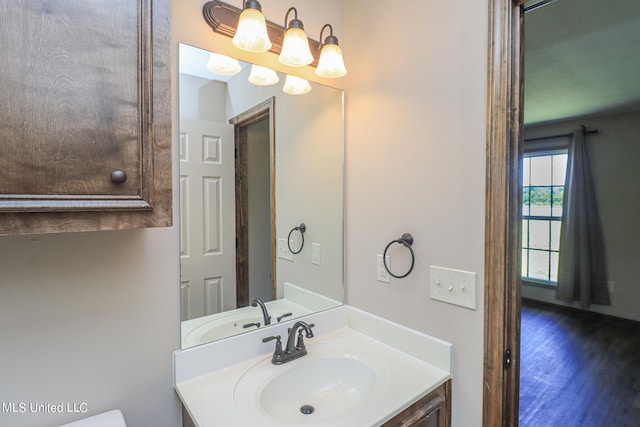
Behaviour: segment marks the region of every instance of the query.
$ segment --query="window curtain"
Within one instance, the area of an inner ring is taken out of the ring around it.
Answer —
[[[605,251],[588,156],[585,144],[585,130],[583,126],[574,132],[573,139],[569,144],[566,177],[563,204],[562,224],[560,235],[560,248],[558,271],[558,283],[556,291],[556,298],[568,302],[578,301],[582,307],[588,307],[592,304],[610,305],[610,297],[608,292]]]

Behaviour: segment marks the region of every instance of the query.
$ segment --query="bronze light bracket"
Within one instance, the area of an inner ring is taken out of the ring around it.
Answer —
[[[204,4],[202,10],[204,21],[211,27],[213,31],[232,39],[235,34],[240,14],[242,10],[233,6],[217,0],[211,0]],[[285,28],[268,20],[266,22],[268,35],[272,45],[269,51],[279,55],[282,49],[282,46]],[[309,66],[317,67],[321,47],[321,43],[308,37],[310,47],[314,60]]]
[[[338,45],[338,41],[337,37],[333,35],[333,29],[331,25],[332,24],[326,24],[322,27],[320,35],[320,39],[322,42],[322,36],[326,28],[329,28],[330,33],[331,34],[324,39],[324,44],[333,44]]]

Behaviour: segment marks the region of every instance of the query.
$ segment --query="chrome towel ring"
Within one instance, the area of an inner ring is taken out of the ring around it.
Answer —
[[[289,251],[293,254],[297,254],[300,253],[304,246],[304,234],[306,230],[306,225],[303,223],[299,224],[301,225],[295,227],[291,229],[288,235],[287,242],[288,247]],[[294,251],[291,247],[291,236],[294,231],[299,231],[301,236],[301,243],[300,247],[298,251]]]
[[[410,233],[404,233],[400,238],[392,241],[386,246],[382,258],[385,269],[390,276],[396,278],[402,278],[406,277],[410,274],[414,267],[415,263],[415,255],[412,246],[414,240]],[[409,270],[404,274],[400,275],[396,275],[390,271],[387,265],[386,256],[388,249],[395,243],[400,244],[404,246],[409,249],[411,256],[411,264]]]

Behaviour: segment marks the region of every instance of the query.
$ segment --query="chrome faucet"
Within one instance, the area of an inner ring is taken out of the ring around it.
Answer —
[[[276,340],[276,345],[272,360],[273,364],[279,365],[301,357],[307,354],[307,351],[304,343],[303,334],[304,329],[307,338],[311,338],[314,336],[311,328],[315,326],[314,324],[308,324],[303,321],[298,321],[289,329],[287,341],[285,349],[283,350],[280,336],[271,336],[263,339],[262,342],[267,342],[272,340]],[[296,332],[298,336],[296,341]]]
[[[266,307],[262,300],[258,298],[257,298],[252,301],[251,306],[254,307],[260,306],[260,307],[262,311],[264,321],[264,325],[266,326],[271,324],[271,316],[269,315]]]

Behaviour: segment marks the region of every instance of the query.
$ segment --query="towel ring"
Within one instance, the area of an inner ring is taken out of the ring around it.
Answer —
[[[289,251],[293,254],[297,254],[300,253],[304,246],[304,232],[306,231],[306,227],[304,223],[299,224],[301,225],[295,227],[291,229],[288,235],[287,242],[288,247]],[[296,230],[300,232],[301,238],[302,239],[300,247],[298,251],[294,251],[291,247],[290,240],[291,242],[291,237],[292,233]]]
[[[403,278],[408,276],[412,271],[414,267],[415,263],[415,255],[413,249],[412,250],[413,239],[412,235],[408,233],[404,233],[400,238],[392,241],[387,245],[384,251],[383,256],[383,264],[385,269],[390,276],[396,278]],[[386,261],[386,255],[388,250],[395,242],[402,245],[409,249],[411,256],[411,264],[409,270],[405,274],[401,275],[396,275],[390,271]]]

